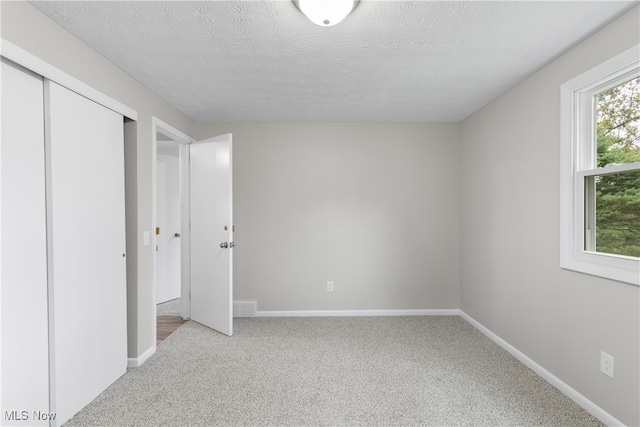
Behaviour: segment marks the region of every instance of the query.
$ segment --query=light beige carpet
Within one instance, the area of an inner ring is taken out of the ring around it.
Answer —
[[[157,315],[181,315],[181,298],[176,298],[178,299],[171,300],[163,303],[157,304]]]
[[[356,426],[458,426],[462,425],[485,426],[590,426],[602,424],[458,316],[435,316],[431,317],[245,318],[235,319],[235,336],[226,337],[190,321],[160,345],[155,355],[140,367],[131,370],[68,422],[69,426],[109,425],[164,426],[204,425],[233,426]]]

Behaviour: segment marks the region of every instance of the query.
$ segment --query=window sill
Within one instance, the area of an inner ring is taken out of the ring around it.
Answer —
[[[588,252],[584,252],[571,256],[566,256],[561,259],[561,268],[625,283],[637,286],[640,286],[640,260],[636,258],[614,255],[606,255]]]

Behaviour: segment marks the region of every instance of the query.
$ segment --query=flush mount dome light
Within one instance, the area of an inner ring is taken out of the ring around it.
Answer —
[[[356,6],[359,0],[293,0],[295,4],[309,20],[318,25],[323,26],[332,26],[337,24],[343,20]]]

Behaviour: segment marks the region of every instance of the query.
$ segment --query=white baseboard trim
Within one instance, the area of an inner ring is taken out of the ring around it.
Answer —
[[[535,372],[541,377],[584,409],[604,423],[609,426],[624,426],[624,424],[554,375],[484,326],[460,309],[458,314],[465,320],[493,341]]]
[[[417,309],[395,310],[318,310],[296,311],[256,311],[256,317],[363,317],[367,316],[371,317],[376,316],[424,316],[447,315],[460,315],[459,309]]]
[[[139,357],[137,358],[129,358],[128,361],[127,367],[130,368],[136,368],[140,366],[150,357],[156,352],[156,345],[154,345],[150,348]]]

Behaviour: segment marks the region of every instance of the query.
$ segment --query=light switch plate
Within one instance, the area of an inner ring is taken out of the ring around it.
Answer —
[[[145,246],[149,246],[150,244],[150,235],[149,231],[144,231],[143,234],[143,245]]]

